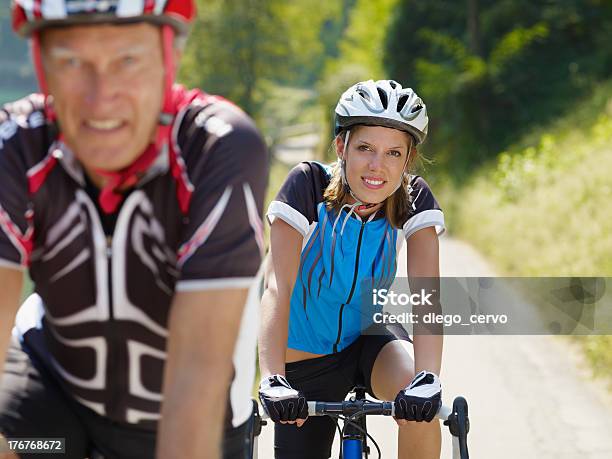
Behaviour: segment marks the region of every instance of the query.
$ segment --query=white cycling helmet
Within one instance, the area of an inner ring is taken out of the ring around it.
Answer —
[[[389,127],[407,132],[412,135],[417,145],[423,142],[427,136],[428,124],[428,118],[425,104],[411,88],[404,88],[394,80],[369,80],[355,84],[343,93],[335,109],[335,132],[336,136],[341,131],[356,125],[369,125]]]

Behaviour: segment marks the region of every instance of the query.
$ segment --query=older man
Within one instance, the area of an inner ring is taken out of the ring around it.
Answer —
[[[198,91],[188,91],[174,83],[176,64],[195,10],[193,0],[145,0],[135,1],[17,0],[13,5],[14,30],[31,40],[33,59],[42,92],[0,109],[0,325],[5,331],[14,326],[0,388],[0,433],[7,438],[65,438],[65,453],[57,453],[61,458],[110,457],[140,458],[203,457],[243,457],[245,424],[252,410],[249,397],[254,369],[254,308],[243,308],[261,260],[262,238],[260,215],[267,176],[267,157],[263,141],[250,119],[230,102]],[[24,273],[28,269],[36,289],[16,314]],[[1,342],[0,357],[3,362],[8,343]],[[221,441],[226,411],[226,442]],[[21,457],[30,457],[27,451],[17,451]]]

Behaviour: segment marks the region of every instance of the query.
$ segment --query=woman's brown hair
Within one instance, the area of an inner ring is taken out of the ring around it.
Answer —
[[[412,198],[408,192],[410,175],[409,173],[410,169],[415,163],[418,156],[418,151],[412,146],[414,141],[410,138],[409,147],[409,159],[403,174],[401,186],[390,196],[384,201],[384,210],[386,217],[394,228],[401,228],[408,218],[411,207]],[[324,196],[326,203],[328,209],[333,209],[339,212],[342,206],[346,204],[350,195],[342,182],[341,161],[337,160],[333,167],[331,180],[324,192]],[[345,139],[346,130],[343,130],[338,135]],[[334,142],[332,147],[336,153],[338,153]],[[354,131],[359,126],[353,126],[351,130]],[[345,152],[349,145],[345,145]]]

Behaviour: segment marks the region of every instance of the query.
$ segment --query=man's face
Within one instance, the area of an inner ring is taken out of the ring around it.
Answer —
[[[160,28],[146,23],[124,25],[96,25],[53,28],[44,31],[41,38],[41,46],[45,75],[55,111],[66,143],[90,174],[97,169],[116,171],[130,165],[154,139],[157,123],[163,100],[164,70]]]

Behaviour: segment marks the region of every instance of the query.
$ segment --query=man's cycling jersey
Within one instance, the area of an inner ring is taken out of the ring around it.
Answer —
[[[331,179],[331,168],[316,162],[303,162],[292,170],[275,199],[270,205],[267,214],[270,223],[278,216],[302,234],[303,240],[299,270],[291,298],[288,338],[288,347],[317,354],[328,354],[341,351],[356,340],[364,329],[372,324],[372,290],[389,288],[395,278],[397,254],[404,240],[419,229],[436,225],[438,234],[444,232],[444,216],[424,178],[412,176],[410,182],[411,209],[401,230],[393,228],[381,211],[362,221],[357,215],[350,219],[344,209],[339,216],[335,210],[327,208],[323,195]]]
[[[72,397],[102,415],[119,422],[138,423],[154,428],[159,418],[170,305],[175,292],[252,287],[261,259],[263,244],[261,214],[267,178],[267,155],[265,145],[250,118],[224,99],[200,93],[178,112],[172,132],[178,164],[164,150],[132,191],[128,192],[116,215],[103,215],[94,190],[70,149],[56,138],[53,127],[45,118],[40,96],[35,95],[0,109],[0,265],[28,269],[37,292],[19,310],[13,333],[28,346],[36,346],[35,352]],[[254,374],[256,332],[246,322],[256,321],[256,303],[246,309],[234,360],[235,380],[231,389],[234,426],[244,421],[251,412],[250,392]],[[45,338],[29,341],[24,338],[32,329]],[[185,90],[175,87],[175,97],[186,96]],[[224,304],[201,304],[202,308],[220,308]],[[188,210],[182,201],[190,197]]]

